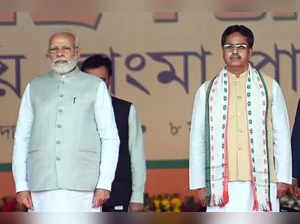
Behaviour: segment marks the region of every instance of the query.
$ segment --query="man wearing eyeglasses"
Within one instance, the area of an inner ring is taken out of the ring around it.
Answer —
[[[277,82],[269,77],[262,74],[249,64],[249,60],[253,51],[254,37],[250,29],[241,25],[234,25],[227,28],[223,33],[221,41],[225,66],[217,76],[201,85],[196,94],[194,103],[190,137],[190,189],[195,190],[202,205],[207,207],[207,212],[237,212],[260,211],[279,211],[279,198],[285,195],[292,180],[291,169],[291,153],[289,119],[283,94]]]
[[[52,35],[49,40],[48,56],[51,61],[52,70],[46,74],[37,77],[30,81],[26,88],[22,98],[16,131],[12,165],[17,194],[17,201],[27,207],[29,211],[38,212],[86,212],[101,211],[101,205],[110,197],[111,184],[114,178],[118,158],[119,140],[110,96],[105,84],[101,79],[81,72],[77,66],[77,62],[80,54],[77,36],[69,32],[60,32]]]

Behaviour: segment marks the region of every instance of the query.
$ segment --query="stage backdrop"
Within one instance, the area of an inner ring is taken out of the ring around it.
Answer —
[[[201,84],[206,80],[218,74],[223,65],[220,41],[221,34],[227,26],[234,24],[243,24],[249,27],[254,31],[255,37],[254,54],[251,60],[256,68],[274,78],[280,83],[287,101],[291,128],[293,124],[299,93],[298,67],[300,50],[300,37],[299,20],[296,13],[215,13],[211,12],[201,13],[138,13],[134,12],[122,13],[56,14],[18,12],[14,13],[0,14],[0,167],[2,180],[7,184],[1,187],[0,194],[9,194],[13,192],[11,173],[11,161],[15,128],[21,96],[28,82],[36,76],[49,71],[50,63],[46,56],[49,36],[54,32],[63,30],[72,31],[78,35],[82,52],[82,59],[96,53],[103,53],[112,58],[114,66],[114,75],[112,91],[116,96],[133,102],[136,106],[143,124],[148,173],[147,191],[151,193],[169,192],[176,191],[182,193],[188,193],[188,162],[189,132],[194,94]],[[171,183],[172,178],[181,179],[180,184],[175,186]]]

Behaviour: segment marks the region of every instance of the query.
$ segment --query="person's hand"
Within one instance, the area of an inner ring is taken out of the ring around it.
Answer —
[[[206,192],[205,188],[201,188],[196,190],[197,194],[200,204],[202,207],[206,207]]]
[[[16,198],[17,202],[21,205],[25,205],[24,206],[29,209],[33,209],[33,205],[32,201],[31,192],[29,191],[21,191],[16,194]]]
[[[132,212],[142,212],[144,208],[144,204],[143,203],[139,203],[133,202],[129,204],[129,211]]]
[[[288,191],[290,187],[290,185],[285,183],[278,182],[277,185],[277,198],[279,199],[287,194]]]
[[[101,189],[99,188],[94,191],[93,202],[93,208],[97,208],[103,205],[110,197],[110,192],[109,190]]]

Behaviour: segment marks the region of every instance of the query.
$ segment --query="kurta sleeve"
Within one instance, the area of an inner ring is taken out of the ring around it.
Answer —
[[[205,187],[205,103],[206,93],[205,84],[203,84],[198,90],[195,96],[194,101],[192,118],[191,123],[190,137],[189,156],[189,182],[191,190],[197,189]]]
[[[286,105],[284,97],[280,87],[276,81],[273,81],[273,94],[272,115],[273,127],[274,147],[275,167],[277,175],[277,182],[281,182],[290,184],[292,181],[292,164],[291,151],[290,132],[289,119]]]
[[[34,115],[31,102],[30,91],[30,84],[28,84],[23,95],[20,106],[17,124],[16,126],[16,130],[14,138],[14,145],[12,161],[12,170],[17,192],[30,190],[28,185],[27,174],[27,169],[26,164],[30,141],[32,124],[33,124]]]
[[[146,166],[144,153],[144,149],[143,136],[141,124],[139,117],[134,105],[132,103],[130,107],[128,122],[129,124],[129,149],[131,166],[132,176],[132,193],[131,197],[130,202],[140,203],[144,203],[144,188],[146,177]]]
[[[97,94],[97,98],[95,104],[95,116],[98,129],[98,133],[100,137],[101,141],[101,153],[100,172],[99,179],[97,184],[97,188],[103,188],[101,189],[111,190],[111,186],[114,178],[117,164],[118,160],[119,150],[119,145],[120,143],[118,133],[111,101],[111,97],[106,87],[105,83],[101,81],[98,88]]]

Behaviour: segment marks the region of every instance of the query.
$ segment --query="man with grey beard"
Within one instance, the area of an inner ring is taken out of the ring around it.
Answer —
[[[109,93],[104,82],[100,79],[80,71],[77,66],[77,62],[80,55],[77,36],[69,32],[60,32],[52,35],[49,40],[48,56],[51,61],[52,71],[46,74],[37,77],[30,81],[26,88],[21,102],[15,138],[12,166],[17,195],[17,201],[27,207],[29,211],[38,212],[88,212],[101,210],[101,205],[109,199],[112,182],[114,178],[116,166],[118,160],[119,138]]]

